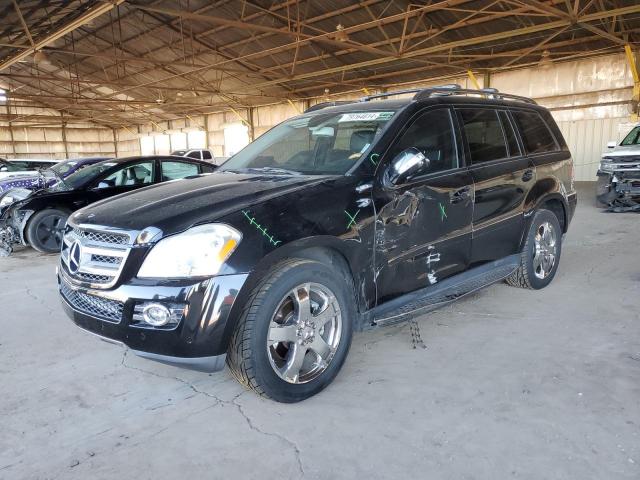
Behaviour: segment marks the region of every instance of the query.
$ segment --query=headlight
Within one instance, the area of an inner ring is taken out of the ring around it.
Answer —
[[[18,199],[10,195],[6,195],[0,199],[0,208],[3,208],[13,203]]]
[[[240,243],[242,236],[238,231],[231,227],[223,224],[209,224],[194,227],[180,234],[167,237],[159,241],[150,251],[138,273],[138,278],[179,278],[215,275]]]
[[[600,164],[600,170],[604,172],[613,172],[613,165],[610,159],[603,159]]]
[[[21,188],[12,188],[3,193],[0,193],[0,208],[6,207],[16,202],[21,201],[25,199],[32,194],[32,191],[27,189]]]

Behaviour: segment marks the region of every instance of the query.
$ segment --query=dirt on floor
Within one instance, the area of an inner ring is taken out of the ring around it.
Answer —
[[[347,362],[333,384],[318,396],[297,405],[283,405],[259,398],[232,380],[227,371],[208,375],[146,361],[77,329],[65,316],[58,302],[55,277],[56,258],[24,249],[0,263],[0,479],[177,479],[353,478],[542,479],[639,479],[640,475],[640,219],[637,214],[605,214],[593,206],[592,191],[585,191],[565,243],[558,275],[548,289],[528,291],[497,284],[438,311],[416,318],[426,348],[413,348],[410,324],[356,334]]]

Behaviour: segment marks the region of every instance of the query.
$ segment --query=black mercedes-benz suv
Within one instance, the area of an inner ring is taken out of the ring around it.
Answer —
[[[226,361],[236,378],[259,394],[283,402],[296,402],[319,392],[332,381],[346,359],[353,331],[403,321],[500,280],[524,288],[541,289],[554,279],[560,258],[562,241],[576,206],[571,153],[549,112],[529,99],[483,90],[441,87],[376,95],[341,105],[319,105],[273,128],[222,165],[216,173],[155,186],[89,206],[71,215],[64,234],[58,278],[64,308],[78,326],[157,361],[209,371],[222,369]],[[383,100],[399,93],[413,93],[412,99]]]

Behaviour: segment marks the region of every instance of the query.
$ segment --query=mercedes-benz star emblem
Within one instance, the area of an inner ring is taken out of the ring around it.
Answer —
[[[81,258],[81,246],[80,242],[76,241],[72,245],[69,252],[69,259],[68,264],[70,272],[75,274],[79,270]]]

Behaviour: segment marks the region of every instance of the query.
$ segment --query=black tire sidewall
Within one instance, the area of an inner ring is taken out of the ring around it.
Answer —
[[[526,256],[528,279],[529,283],[533,289],[540,289],[546,287],[555,277],[560,261],[562,249],[562,237],[563,233],[558,219],[554,213],[545,209],[541,209],[536,212],[531,223],[526,244]],[[538,229],[543,222],[550,222],[557,233],[556,242],[556,256],[553,268],[549,275],[543,279],[538,278],[535,274],[533,263],[534,256],[532,251],[535,247],[535,236]]]
[[[332,382],[344,363],[351,343],[355,313],[353,294],[349,293],[349,287],[344,277],[340,271],[333,270],[318,262],[308,261],[291,267],[270,286],[256,315],[253,335],[250,339],[256,378],[269,397],[279,402],[296,402],[307,398],[319,392]],[[317,283],[329,288],[336,296],[342,315],[342,327],[340,343],[327,369],[314,380],[303,384],[291,384],[281,379],[272,368],[268,357],[266,340],[271,319],[282,298],[295,287],[306,282]]]
[[[65,217],[65,222],[69,215],[69,212],[54,208],[50,208],[36,212],[31,218],[30,217],[25,233],[25,238],[34,249],[44,253],[58,253],[59,249],[53,250],[47,248],[42,245],[40,245],[35,234],[40,223],[46,218],[51,215],[59,215]]]

